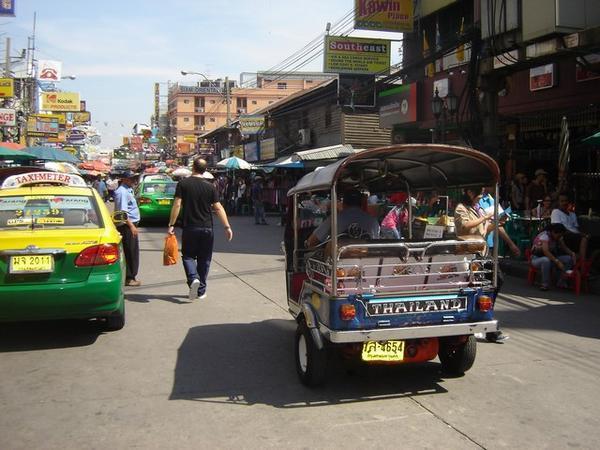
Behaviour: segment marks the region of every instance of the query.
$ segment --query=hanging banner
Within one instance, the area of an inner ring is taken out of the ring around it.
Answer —
[[[276,150],[275,142],[275,138],[265,139],[260,141],[260,155],[262,161],[273,159],[275,158],[275,148]]]
[[[80,111],[80,94],[72,92],[50,92],[50,93],[41,93],[41,109],[49,111]]]
[[[13,97],[14,95],[14,82],[12,78],[0,78],[0,97]]]
[[[15,0],[1,0],[0,3],[0,16],[7,17],[14,17],[15,15]]]
[[[390,63],[390,41],[388,40],[333,36],[326,36],[325,43],[324,72],[335,73],[378,74],[389,73]]]
[[[240,115],[239,118],[240,132],[244,135],[253,135],[257,134],[264,129],[264,125],[265,121],[263,115]]]
[[[355,0],[355,20],[354,29],[381,31],[400,32],[412,32],[414,19],[413,8],[413,0]]]
[[[251,142],[244,144],[244,159],[248,162],[254,162],[259,160],[258,143],[256,142]]]
[[[58,61],[48,60],[39,60],[38,64],[38,68],[37,79],[41,81],[61,81],[62,62]]]

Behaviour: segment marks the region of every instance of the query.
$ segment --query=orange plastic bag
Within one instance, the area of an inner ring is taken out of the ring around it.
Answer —
[[[177,239],[175,235],[169,235],[165,238],[165,242],[163,254],[163,265],[167,266],[177,264],[178,260],[178,244]]]

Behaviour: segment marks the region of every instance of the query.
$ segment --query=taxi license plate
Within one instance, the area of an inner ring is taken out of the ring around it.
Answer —
[[[52,255],[21,255],[17,256],[10,256],[10,262],[9,271],[11,274],[34,273],[49,273],[53,271],[54,262]]]
[[[167,200],[169,199],[165,200],[158,200],[158,204],[161,205],[169,205],[171,204],[171,200]]]
[[[363,342],[362,357],[362,361],[402,361],[404,358],[404,341],[382,341],[380,342],[374,341]]]

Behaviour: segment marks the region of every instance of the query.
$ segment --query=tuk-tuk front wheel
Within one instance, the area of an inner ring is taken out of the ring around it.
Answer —
[[[297,327],[295,335],[295,353],[296,369],[301,382],[306,386],[313,387],[323,384],[327,374],[327,352],[325,348],[319,350],[314,342],[309,329],[304,320],[301,320]]]
[[[464,342],[458,342],[454,340],[445,339],[440,341],[439,351],[438,355],[441,362],[443,371],[451,375],[462,375],[473,366],[476,356],[476,340],[474,335],[469,335]]]

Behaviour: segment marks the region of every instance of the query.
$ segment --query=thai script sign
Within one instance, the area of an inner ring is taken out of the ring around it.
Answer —
[[[372,74],[383,74],[389,72],[390,64],[390,41],[386,40],[333,36],[326,36],[325,41],[325,51],[324,72],[343,73]]]
[[[398,32],[412,32],[414,19],[413,12],[413,0],[355,0],[355,29]]]
[[[253,135],[258,133],[264,129],[264,122],[265,124],[264,116],[260,115],[240,115],[239,120],[240,130],[243,135]]]
[[[14,95],[14,82],[12,78],[0,78],[0,97],[13,97]]]

